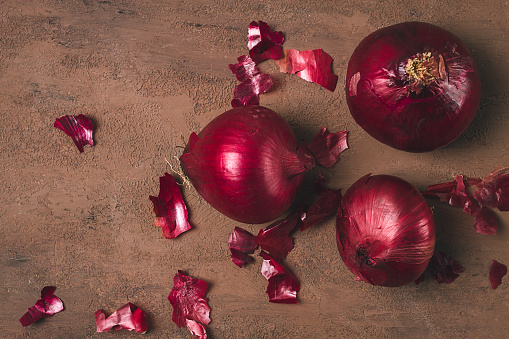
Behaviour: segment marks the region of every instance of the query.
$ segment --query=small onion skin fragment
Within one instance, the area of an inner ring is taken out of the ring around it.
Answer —
[[[275,112],[262,106],[241,106],[232,109],[216,117],[197,135],[193,133],[184,154],[180,158],[182,166],[187,176],[200,195],[213,207],[223,214],[239,222],[258,224],[274,220],[286,211],[294,200],[304,177],[304,173],[314,167],[315,161],[305,146],[298,148],[297,140],[289,124]]]
[[[449,144],[465,131],[473,119],[479,106],[481,89],[479,73],[471,54],[459,38],[439,27],[424,22],[405,22],[377,30],[363,39],[355,50],[348,64],[345,88],[348,106],[354,119],[366,132],[379,141],[397,149],[412,152],[425,152],[434,150]]]
[[[507,266],[493,259],[492,262],[489,273],[489,278],[492,289],[496,289],[502,282],[502,278],[507,274]]]
[[[407,182],[397,177],[386,175],[366,175],[353,184],[344,195],[336,218],[336,240],[341,257],[349,269],[361,280],[373,285],[392,287],[403,286],[412,282],[419,278],[425,270],[433,254],[435,242],[435,228],[433,216],[431,210],[420,192]]]

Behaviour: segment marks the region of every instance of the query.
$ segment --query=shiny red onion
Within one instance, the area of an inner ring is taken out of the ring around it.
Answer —
[[[353,53],[348,65],[345,88],[348,106],[355,121],[374,138],[394,148],[411,152],[422,152],[431,151],[449,144],[465,131],[473,119],[479,106],[481,88],[478,70],[470,53],[463,43],[455,36],[446,30],[430,24],[419,22],[405,22],[377,30],[362,40]]]
[[[305,173],[314,166],[314,159],[304,144],[299,148],[294,134],[288,123],[274,111],[260,106],[241,106],[232,109],[215,118],[197,135],[193,133],[185,152],[181,157],[181,164],[187,176],[200,195],[213,207],[228,217],[243,223],[263,223],[273,220],[283,214],[294,200]]]
[[[374,176],[366,175],[353,184],[344,195],[337,215],[336,226],[337,245],[341,256],[347,267],[361,280],[373,285],[394,287],[408,284],[420,277],[425,270],[433,254],[435,242],[435,229],[434,220],[430,209],[420,192],[407,182],[397,177],[386,175],[378,175]]]

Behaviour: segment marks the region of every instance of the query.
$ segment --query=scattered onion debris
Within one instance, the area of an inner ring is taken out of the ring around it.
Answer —
[[[93,133],[91,120],[83,114],[77,115],[79,116],[65,115],[55,120],[54,127],[55,127],[63,131],[70,136],[80,152],[84,152],[84,146],[86,145],[90,146],[90,147],[94,145],[92,133]]]
[[[305,80],[311,82],[313,82],[323,87],[332,92],[335,90],[338,80],[338,76],[331,73],[331,66],[333,61],[332,57],[321,49],[301,51],[293,49],[288,49],[283,51],[283,57],[275,61],[280,68],[280,72],[295,74]]]
[[[154,208],[155,218],[154,225],[162,228],[163,236],[168,239],[171,239],[176,237],[182,233],[188,231],[191,227],[188,221],[188,215],[187,208],[181,194],[180,188],[175,178],[166,172],[164,176],[160,177],[160,189],[158,197],[150,196],[149,197],[153,204]]]
[[[106,318],[104,312],[100,309],[94,313],[97,328],[97,332],[106,332],[112,330],[118,330],[125,329],[130,331],[134,330],[138,333],[144,333],[147,331],[147,327],[145,317],[145,313],[138,307],[131,303],[127,303],[116,311]]]
[[[260,230],[257,236],[239,227],[235,227],[228,240],[232,260],[234,264],[242,268],[245,264],[255,261],[251,255],[260,247],[260,255],[264,260],[262,266],[262,274],[269,282],[266,292],[269,296],[269,302],[280,303],[296,303],[300,285],[297,279],[283,265],[280,261],[286,258],[294,246],[293,239],[290,235],[297,227],[302,231],[325,220],[337,211],[341,200],[341,191],[323,187],[324,176],[319,172],[316,182],[316,190],[319,195],[317,201],[308,208],[301,206],[296,209],[286,218],[279,220]]]
[[[52,315],[62,311],[64,308],[63,301],[54,294],[56,287],[52,286],[45,286],[41,292],[41,298],[32,307],[28,308],[28,312],[25,313],[19,320],[23,327],[25,327],[43,318],[48,317]]]
[[[505,181],[509,180],[509,176],[502,175],[506,178],[501,178],[500,182],[495,183],[494,177],[489,176],[483,180],[476,178],[470,178],[466,179],[460,174],[456,174],[456,181],[428,186],[426,190],[422,192],[424,196],[440,199],[441,202],[448,202],[450,205],[463,208],[464,212],[475,217],[474,227],[477,233],[491,235],[495,235],[498,227],[497,217],[493,211],[488,207],[483,205],[485,201],[494,201],[493,196],[497,196],[497,191],[506,184]],[[477,185],[477,189],[474,196],[467,191],[467,187]]]
[[[496,289],[502,282],[502,278],[507,274],[507,266],[493,259],[492,262],[489,273],[489,278],[492,289]]]
[[[254,21],[249,24],[248,35],[248,47],[250,56],[256,64],[267,59],[280,59],[283,55],[281,46],[284,40],[284,36],[282,32],[278,31],[272,31],[267,23],[260,21],[256,22]]]
[[[228,65],[241,83],[234,88],[234,98],[231,103],[232,107],[255,105],[259,105],[259,94],[265,93],[274,85],[271,77],[267,74],[260,72],[256,65],[261,62],[268,59],[274,59],[282,72],[295,74],[305,80],[316,83],[331,91],[335,90],[338,79],[337,75],[332,74],[331,70],[333,58],[321,49],[302,51],[291,49],[283,50],[284,34],[279,31],[272,31],[268,24],[262,21],[254,21],[249,24],[248,35],[248,44],[249,56],[245,55],[238,57],[238,63]]]
[[[316,191],[318,195],[317,201],[308,207],[301,205],[285,218],[277,221],[271,224],[264,229],[260,229],[257,236],[242,228],[237,226],[229,237],[228,242],[232,260],[237,266],[242,267],[246,264],[255,261],[251,255],[259,248],[269,253],[276,259],[285,259],[294,246],[293,239],[290,235],[297,227],[303,231],[319,223],[324,221],[337,211],[342,198],[341,189],[336,190],[324,187],[322,184],[324,180],[321,170],[317,176],[316,185]]]
[[[265,93],[269,91],[273,84],[271,77],[267,74],[260,72],[254,61],[249,56],[243,55],[237,58],[238,63],[229,65],[230,70],[235,74],[237,78],[241,83],[236,86],[234,90],[234,98],[231,103],[232,107],[255,105],[259,105],[259,94]]]
[[[272,256],[261,250],[260,255],[263,259],[263,265],[262,263],[261,273],[268,281],[268,286],[266,292],[269,297],[269,302],[278,303],[297,303],[297,293],[300,289],[300,284],[293,274]]]
[[[424,280],[426,274],[430,275],[437,283],[444,283],[448,284],[454,282],[464,270],[463,266],[456,260],[450,256],[441,251],[435,250],[427,267],[425,271],[414,283],[418,284]]]
[[[183,271],[179,270],[173,279],[174,285],[168,297],[173,309],[172,318],[173,322],[177,324],[179,328],[186,326],[196,338],[207,338],[206,330],[203,325],[211,322],[209,315],[210,309],[205,298],[208,286],[207,282],[186,275]]]

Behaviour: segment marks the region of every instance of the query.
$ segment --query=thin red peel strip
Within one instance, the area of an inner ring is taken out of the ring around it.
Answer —
[[[319,163],[326,167],[332,167],[339,159],[340,154],[345,150],[348,149],[347,138],[348,133],[346,130],[335,133],[331,133],[324,127],[322,127],[319,133],[315,137],[309,146],[309,149]]]
[[[187,326],[192,333],[202,333],[202,338],[206,338],[206,332],[204,327],[197,326],[194,322],[202,324],[207,324],[211,322],[209,315],[210,309],[205,298],[208,286],[207,282],[186,275],[180,269],[173,279],[174,285],[168,297],[173,308],[172,321],[180,327]]]
[[[154,221],[154,225],[162,228],[163,236],[168,239],[171,239],[192,228],[191,227],[188,221],[188,215],[187,208],[181,194],[180,188],[174,177],[167,173],[165,173],[163,177],[160,177],[160,191],[158,197],[150,196],[149,197],[153,204],[156,217]]]
[[[254,258],[249,255],[254,253],[254,251],[258,248],[257,237],[245,230],[239,227],[235,227],[234,231],[233,231],[228,240],[232,260],[237,266],[241,267],[246,263],[254,261]]]
[[[448,202],[450,205],[463,208],[464,212],[475,217],[474,227],[477,233],[491,235],[495,235],[498,227],[498,221],[494,212],[485,206],[482,205],[476,198],[466,191],[466,187],[476,185],[480,183],[480,179],[466,179],[461,175],[457,173],[455,181],[429,186],[422,194],[428,197],[440,199],[441,202]]]
[[[70,136],[80,152],[84,152],[84,146],[87,145],[91,147],[94,143],[93,138],[92,124],[90,119],[81,113],[79,116],[65,115],[55,120],[54,127],[55,127],[65,132],[69,136]]]
[[[435,250],[426,271],[439,283],[445,283],[447,284],[452,283],[455,279],[459,277],[459,273],[463,272],[465,270],[458,261],[446,254],[440,251]]]
[[[112,330],[118,330],[125,329],[130,331],[134,330],[138,333],[145,333],[147,329],[145,317],[145,313],[135,305],[131,303],[127,303],[116,311],[106,318],[104,312],[100,309],[96,311],[94,315],[96,322],[97,332],[104,332]]]
[[[480,204],[482,206],[495,207],[502,211],[509,211],[509,167],[501,167],[499,166],[479,183],[474,194],[475,198]]]
[[[28,312],[25,313],[19,320],[23,327],[27,326],[43,318],[48,317],[63,310],[64,308],[62,300],[54,294],[56,287],[52,286],[45,286],[41,292],[41,298],[32,307],[28,308]]]
[[[232,107],[255,105],[259,105],[259,94],[265,93],[269,91],[273,84],[271,77],[267,74],[260,72],[255,63],[251,58],[245,55],[243,55],[238,58],[239,63],[229,65],[230,69],[241,83],[236,86],[234,90],[234,98],[231,103]]]
[[[297,303],[297,293],[300,289],[300,284],[293,274],[286,269],[286,268],[270,255],[262,250],[259,255],[264,259],[261,270],[261,274],[268,280],[268,284],[266,292],[269,297],[269,302],[278,303]]]
[[[283,57],[275,61],[280,68],[280,72],[295,74],[305,80],[316,83],[332,92],[335,90],[338,79],[337,75],[332,74],[331,69],[333,58],[321,49],[303,51],[299,51],[294,49],[283,50]]]
[[[282,57],[282,48],[281,46],[284,40],[284,36],[282,32],[278,31],[271,31],[269,25],[262,21],[256,22],[254,21],[249,24],[248,35],[248,46],[250,57],[254,60],[255,64],[270,58],[273,59],[278,59]]]
[[[489,278],[492,289],[496,289],[502,282],[502,278],[507,274],[507,266],[493,259],[492,262],[489,273]]]

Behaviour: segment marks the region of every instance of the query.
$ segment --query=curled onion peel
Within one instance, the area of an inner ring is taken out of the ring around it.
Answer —
[[[426,268],[433,253],[435,242],[435,227],[433,217],[430,209],[422,195],[409,183],[397,177],[386,175],[378,175],[374,176],[366,175],[353,184],[346,192],[341,202],[336,221],[336,236],[338,248],[341,256],[347,267],[361,280],[373,285],[396,287],[405,285],[414,281],[422,275]]]
[[[459,39],[448,31],[430,24],[419,22],[405,22],[375,31],[362,40],[355,50],[348,64],[345,89],[350,112],[357,123],[375,139],[397,149],[413,152],[422,152],[431,151],[449,144],[465,131],[473,119],[479,106],[481,88],[478,70],[469,51]]]
[[[28,312],[25,313],[19,320],[23,327],[25,327],[31,324],[36,322],[42,318],[48,317],[62,311],[64,308],[63,301],[54,294],[56,287],[52,286],[45,286],[41,291],[41,298],[32,307],[28,308]]]
[[[180,158],[183,169],[197,191],[210,205],[225,215],[240,222],[257,224],[271,221],[283,214],[294,200],[305,173],[316,164],[304,143],[299,149],[294,133],[288,123],[274,111],[261,106],[241,106],[232,109],[215,118],[197,135],[193,133],[190,137],[186,151]]]
[[[91,120],[83,114],[77,115],[79,116],[65,115],[55,120],[54,127],[59,129],[65,132],[69,136],[70,136],[80,152],[84,152],[84,146],[90,146],[90,147],[94,145],[93,138],[93,128]]]
[[[145,317],[145,313],[135,305],[131,303],[127,303],[112,314],[107,318],[102,310],[97,310],[94,315],[96,322],[97,332],[104,332],[112,330],[118,330],[125,329],[130,331],[134,330],[138,333],[144,333],[147,331],[147,327]]]

